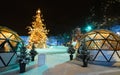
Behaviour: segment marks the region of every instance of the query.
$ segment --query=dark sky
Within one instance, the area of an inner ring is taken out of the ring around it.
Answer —
[[[78,26],[83,26],[84,24],[85,18],[88,16],[90,8],[91,8],[93,0],[77,0],[79,1],[73,0],[68,0],[70,1],[64,0],[54,0],[56,1],[50,0],[2,0],[0,3],[0,25],[2,26],[6,26],[15,31],[20,35],[28,35],[28,29],[27,31],[26,26],[31,26],[31,22],[33,21],[33,16],[34,16],[37,14],[35,13],[38,8],[40,8],[43,16],[44,21],[45,19],[44,23],[49,31],[50,29],[49,35],[54,35],[66,32],[70,32],[71,30],[72,29]]]

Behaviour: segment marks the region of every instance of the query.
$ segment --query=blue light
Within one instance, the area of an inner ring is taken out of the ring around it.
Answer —
[[[115,33],[120,32],[120,25],[113,25],[110,29],[111,31]]]
[[[85,29],[86,32],[88,32],[92,30],[92,26],[90,25],[88,25]]]

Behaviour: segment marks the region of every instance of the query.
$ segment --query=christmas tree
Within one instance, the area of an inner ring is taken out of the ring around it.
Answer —
[[[46,47],[47,35],[49,30],[47,30],[45,25],[43,23],[43,19],[41,17],[41,12],[39,8],[36,12],[36,16],[33,17],[34,22],[33,20],[32,25],[33,26],[29,26],[27,27],[29,31],[28,34],[30,34],[29,39],[29,46],[30,48],[33,43],[35,44],[35,47],[40,48],[45,48]]]

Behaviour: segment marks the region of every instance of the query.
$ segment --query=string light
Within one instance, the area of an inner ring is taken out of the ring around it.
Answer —
[[[43,48],[47,47],[46,46],[47,35],[49,31],[50,30],[47,30],[45,25],[42,23],[43,19],[41,19],[41,12],[39,8],[36,12],[37,12],[36,15],[35,17],[34,15],[34,21],[32,22],[32,26],[28,26],[28,30],[29,30],[28,34],[30,34],[29,39],[29,44],[30,42],[29,46],[31,46],[32,43],[34,43],[36,47]]]

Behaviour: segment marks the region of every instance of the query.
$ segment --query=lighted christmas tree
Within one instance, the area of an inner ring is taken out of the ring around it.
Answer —
[[[36,16],[34,16],[33,20],[35,21],[32,22],[32,26],[29,26],[27,27],[29,31],[28,34],[30,34],[29,39],[29,45],[31,48],[31,46],[34,42],[35,46],[35,47],[40,48],[45,48],[46,47],[47,35],[49,30],[47,30],[45,25],[43,23],[43,19],[41,17],[41,12],[39,8],[36,12]]]

